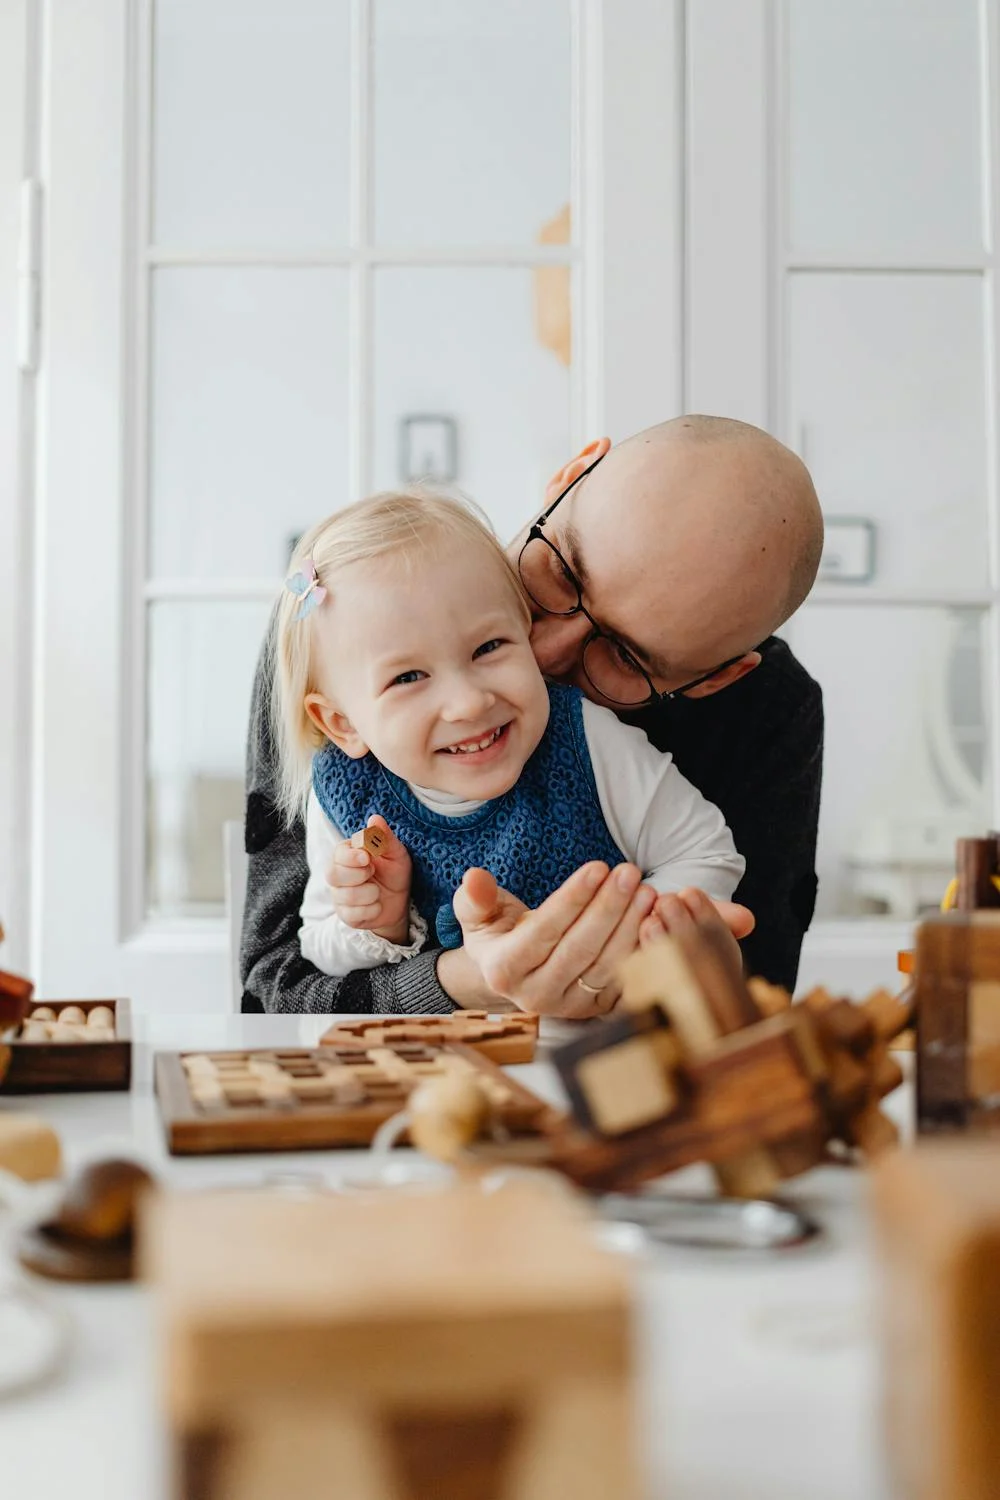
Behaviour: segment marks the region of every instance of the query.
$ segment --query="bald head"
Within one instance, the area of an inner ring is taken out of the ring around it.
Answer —
[[[684,416],[652,427],[612,448],[553,515],[551,524],[583,579],[586,605],[593,616],[627,643],[636,643],[659,685],[672,686],[749,651],[776,630],[800,605],[814,583],[823,541],[822,514],[808,470],[794,453],[761,429],[736,420],[706,416]],[[537,651],[544,670],[580,681],[578,674],[557,670]]]

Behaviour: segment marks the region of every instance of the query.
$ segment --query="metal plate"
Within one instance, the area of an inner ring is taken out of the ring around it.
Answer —
[[[605,1222],[639,1229],[645,1243],[709,1250],[768,1251],[794,1248],[815,1239],[821,1232],[819,1225],[791,1204],[761,1200],[740,1200],[716,1197],[698,1197],[649,1191],[636,1194],[608,1194],[598,1199],[597,1209]]]

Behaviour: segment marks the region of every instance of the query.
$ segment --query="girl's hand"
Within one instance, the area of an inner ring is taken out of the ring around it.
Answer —
[[[386,837],[385,846],[376,857],[346,841],[337,846],[327,879],[332,891],[334,908],[342,921],[353,928],[371,931],[393,943],[404,944],[409,941],[409,918],[412,865],[409,853],[380,815],[371,815],[366,826],[380,830]]]

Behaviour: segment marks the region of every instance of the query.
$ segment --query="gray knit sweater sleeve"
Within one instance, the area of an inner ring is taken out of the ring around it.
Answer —
[[[401,963],[353,973],[337,980],[323,974],[302,957],[298,939],[299,913],[307,878],[304,825],[300,819],[288,828],[278,810],[276,798],[276,765],[269,713],[271,687],[269,635],[256,670],[247,747],[245,841],[248,858],[247,888],[240,948],[240,977],[244,988],[243,1011],[302,1013],[444,1013],[456,1009],[436,979],[437,948]]]

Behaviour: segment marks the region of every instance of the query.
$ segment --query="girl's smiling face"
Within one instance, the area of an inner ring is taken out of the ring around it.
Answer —
[[[392,558],[356,565],[333,578],[329,597],[310,622],[317,635],[319,692],[307,696],[306,709],[331,740],[352,757],[371,752],[389,769],[409,782],[480,801],[498,797],[513,786],[544,733],[549,713],[548,695],[529,643],[530,620],[500,559],[493,560],[485,549],[464,541],[428,543],[407,561]]]

